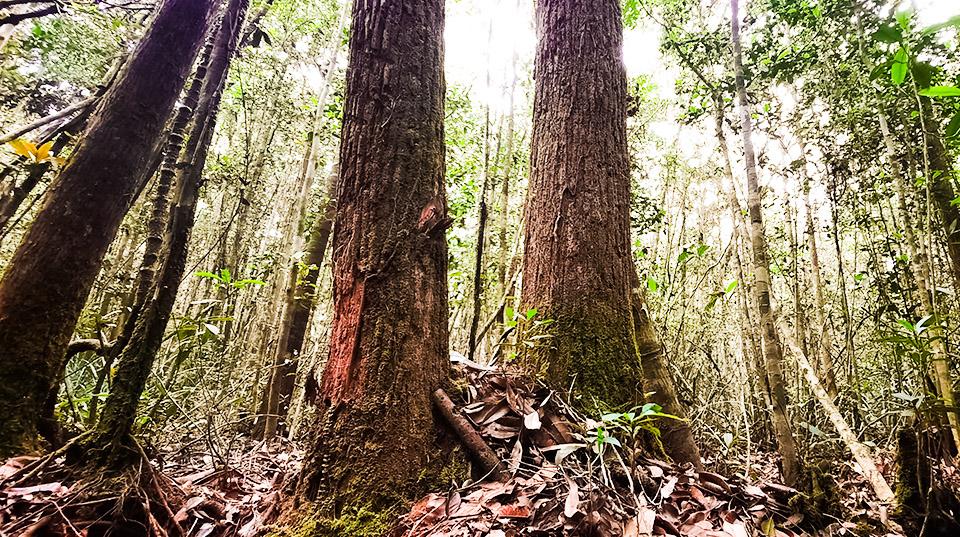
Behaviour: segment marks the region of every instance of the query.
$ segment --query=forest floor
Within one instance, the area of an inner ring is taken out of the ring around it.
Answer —
[[[887,516],[871,497],[869,485],[850,464],[839,464],[831,479],[832,495],[814,499],[776,482],[776,454],[754,454],[749,481],[742,475],[726,476],[671,463],[650,455],[649,438],[633,446],[622,433],[617,440],[610,423],[593,421],[577,412],[554,392],[494,369],[461,365],[457,409],[503,463],[499,470],[424,496],[399,518],[389,535],[397,537],[448,536],[542,536],[565,535],[638,537],[652,535],[723,537],[822,535],[903,535],[883,523]],[[201,537],[252,537],[268,533],[303,459],[302,451],[290,442],[270,445],[243,439],[229,454],[209,452],[199,442],[172,452],[157,452],[150,456],[152,466],[166,483],[173,516],[183,535]],[[94,521],[75,518],[76,484],[56,481],[58,459],[22,485],[16,481],[36,458],[19,456],[0,468],[0,537],[27,535],[86,536]],[[151,498],[138,498],[149,506]]]

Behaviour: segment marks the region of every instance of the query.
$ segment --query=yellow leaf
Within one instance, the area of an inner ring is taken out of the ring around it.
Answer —
[[[56,166],[62,168],[66,163],[67,159],[63,157],[52,157],[52,159],[51,159]]]
[[[50,151],[54,142],[51,140],[37,148],[35,155],[36,162],[43,161],[47,159],[50,155]]]
[[[23,157],[32,158],[37,150],[36,146],[32,143],[22,138],[18,138],[7,143],[11,146],[15,153]]]

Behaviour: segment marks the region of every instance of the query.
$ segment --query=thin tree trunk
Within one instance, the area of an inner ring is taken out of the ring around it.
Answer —
[[[174,117],[164,149],[151,208],[150,218],[147,224],[147,238],[134,293],[135,311],[143,305],[153,287],[159,257],[164,244],[164,236],[171,211],[170,193],[176,173],[176,167],[184,145],[186,129],[194,115],[214,45],[212,37],[204,47],[190,85]]]
[[[957,196],[954,187],[955,173],[948,153],[939,130],[939,123],[932,118],[932,106],[929,98],[921,97],[925,119],[926,128],[932,132],[926,132],[927,152],[929,160],[930,174],[929,192],[939,212],[946,243],[952,277],[955,283],[960,283],[960,208],[953,202]]]
[[[447,251],[443,233],[452,221],[447,218],[444,181],[442,36],[445,15],[441,0],[412,0],[405,2],[354,2],[341,147],[336,222],[333,240],[334,313],[329,356],[320,385],[320,398],[325,408],[318,418],[315,438],[300,481],[299,494],[311,500],[322,496],[325,514],[337,516],[345,505],[367,505],[374,510],[387,508],[437,462],[437,432],[430,396],[448,376]]]
[[[228,0],[222,16],[193,120],[188,133],[189,142],[182,153],[183,159],[177,167],[177,183],[176,202],[172,212],[168,229],[168,252],[150,298],[139,317],[133,334],[120,355],[111,393],[104,404],[103,412],[97,426],[98,441],[102,447],[111,447],[111,455],[121,455],[117,450],[126,447],[136,416],[137,407],[161,344],[166,327],[170,318],[186,265],[190,237],[194,223],[199,190],[202,183],[203,171],[216,123],[216,117],[227,76],[227,72],[248,4],[248,0]]]
[[[771,282],[769,270],[770,259],[764,232],[760,191],[757,177],[756,160],[752,139],[752,123],[744,79],[740,35],[738,0],[731,0],[731,20],[734,70],[737,93],[740,107],[747,180],[748,208],[750,219],[753,256],[754,290],[759,310],[762,330],[764,359],[773,405],[771,417],[777,442],[782,459],[782,470],[784,482],[789,485],[795,485],[799,480],[802,472],[800,459],[787,410],[787,393],[782,369],[783,351],[775,325],[771,304]]]
[[[159,149],[160,135],[178,97],[208,25],[211,0],[166,0],[117,83],[106,93],[78,148],[47,194],[43,206],[9,264],[0,286],[0,456],[34,449],[37,420],[43,402],[60,373],[64,352],[103,258],[135,196],[146,180],[145,172]]]
[[[802,170],[803,180],[804,201],[806,212],[806,230],[810,252],[810,270],[815,301],[814,314],[819,330],[819,342],[817,346],[819,350],[819,370],[824,379],[824,386],[831,399],[835,400],[838,394],[833,356],[833,343],[832,336],[825,310],[825,299],[823,293],[823,283],[821,274],[815,222],[816,218],[810,198],[810,179],[806,167],[806,161],[804,157]]]
[[[781,322],[780,330],[784,335],[788,347],[794,355],[807,382],[824,411],[859,466],[862,474],[870,484],[879,500],[886,504],[894,504],[896,499],[890,487],[876,465],[869,448],[859,440],[839,410],[833,402],[833,397],[829,395],[821,383],[809,361],[797,342],[790,335],[790,328]]]
[[[294,266],[291,276],[291,290],[286,307],[276,362],[265,394],[265,421],[264,439],[270,439],[275,435],[280,421],[288,415],[291,404],[300,357],[302,353],[310,318],[317,300],[316,287],[336,214],[336,183],[340,167],[335,165],[329,179],[324,207],[318,220],[314,223],[307,246],[307,254],[304,260],[305,272],[301,272],[299,265]]]
[[[885,147],[887,163],[894,181],[909,255],[909,263],[917,285],[918,301],[921,305],[925,315],[935,317],[936,313],[931,296],[930,273],[911,224],[911,214],[907,205],[907,189],[906,180],[896,160],[896,146],[884,113],[881,109],[878,113],[879,124]],[[952,435],[952,442],[955,447],[960,441],[960,430],[949,367],[949,361],[944,342],[939,320],[934,318],[930,321],[928,333],[932,336],[928,339],[932,356],[933,374],[937,389],[946,409],[946,414]]]

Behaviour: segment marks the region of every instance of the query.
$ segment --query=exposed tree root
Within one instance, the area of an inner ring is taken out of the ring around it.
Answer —
[[[184,535],[175,513],[186,497],[175,482],[153,469],[139,445],[131,437],[124,447],[133,454],[123,458],[79,458],[75,454],[91,453],[93,436],[81,435],[59,450],[26,466],[0,484],[0,497],[6,505],[0,516],[0,535],[23,535],[79,537],[119,536],[176,537]]]

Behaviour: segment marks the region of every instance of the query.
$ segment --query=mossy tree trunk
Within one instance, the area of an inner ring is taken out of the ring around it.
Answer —
[[[803,472],[787,409],[788,404],[785,380],[782,369],[783,351],[772,308],[770,260],[766,238],[764,234],[761,197],[757,174],[757,167],[752,138],[752,122],[744,77],[740,36],[738,0],[731,0],[731,19],[733,58],[737,94],[740,108],[747,181],[748,209],[750,222],[753,259],[754,291],[759,312],[759,319],[762,330],[762,347],[767,378],[772,400],[771,419],[780,454],[782,458],[782,476],[786,484],[795,485]]]
[[[521,304],[527,309],[538,309],[537,319],[555,321],[547,326],[528,326],[521,338],[535,338],[540,331],[548,331],[552,337],[539,339],[535,349],[523,351],[522,363],[543,374],[554,387],[565,390],[572,386],[587,408],[601,401],[614,405],[639,402],[641,370],[635,346],[630,304],[630,281],[634,270],[629,241],[629,166],[626,136],[626,80],[622,57],[622,26],[619,2],[615,0],[580,1],[568,0],[542,0],[536,4],[537,44],[530,178],[525,211],[525,245]]]
[[[447,250],[443,231],[448,225],[444,185],[442,38],[444,15],[442,0],[412,0],[405,2],[354,2],[341,144],[337,207],[333,241],[334,312],[329,355],[320,386],[320,398],[325,409],[318,418],[315,438],[299,487],[299,497],[317,501],[325,515],[338,516],[350,505],[364,504],[380,509],[393,505],[397,498],[407,496],[438,450],[431,394],[448,376]]]
[[[168,250],[152,290],[137,320],[133,333],[120,356],[111,392],[104,404],[103,412],[97,427],[96,441],[103,447],[110,447],[112,454],[121,455],[132,430],[138,404],[156,356],[159,351],[186,265],[190,237],[194,223],[203,170],[216,122],[216,117],[227,75],[227,70],[238,39],[240,26],[248,6],[248,0],[228,0],[220,20],[220,28],[217,33],[196,106],[196,112],[187,132],[188,142],[176,167],[176,196],[167,231]]]
[[[0,284],[0,457],[36,448],[36,428],[43,402],[58,377],[64,353],[106,251],[113,240],[123,218],[146,179],[145,175],[159,148],[162,130],[179,96],[207,28],[212,4],[211,0],[166,0],[118,81],[105,94],[72,158],[52,185],[32,225],[11,260]]]

